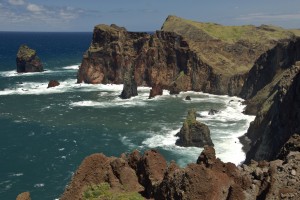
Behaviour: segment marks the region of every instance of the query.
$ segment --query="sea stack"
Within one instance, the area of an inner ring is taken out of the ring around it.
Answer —
[[[123,90],[120,96],[123,99],[128,99],[134,96],[136,96],[138,95],[137,90],[137,84],[134,77],[134,69],[130,68],[129,70],[124,73],[124,81]]]
[[[213,146],[215,146],[214,145],[210,137],[210,131],[207,125],[204,124],[196,120],[196,110],[192,109],[188,111],[188,113],[187,117],[185,120],[182,127],[178,133],[175,135],[179,137],[180,138],[176,141],[176,145],[181,146],[187,147],[189,146],[202,147],[206,145]]]
[[[21,45],[18,51],[16,61],[17,67],[17,71],[18,73],[31,72],[42,72],[43,70],[43,66],[41,61],[37,55],[35,50],[34,50],[30,48],[26,45]]]
[[[153,84],[151,91],[150,89],[149,99],[154,98],[156,96],[161,96],[163,93],[163,89],[161,85],[159,84],[155,84],[154,86]]]

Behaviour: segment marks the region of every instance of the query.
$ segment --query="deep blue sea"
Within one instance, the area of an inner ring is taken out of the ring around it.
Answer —
[[[175,96],[169,95],[168,91],[164,91],[164,95],[150,100],[148,98],[150,88],[142,87],[138,89],[139,95],[129,100],[123,100],[118,97],[122,90],[122,85],[100,85],[76,84],[76,76],[83,54],[91,43],[92,33],[30,33],[0,32],[0,181],[0,199],[6,200],[15,199],[20,192],[30,191],[32,199],[52,200],[59,198],[74,172],[84,158],[92,153],[101,152],[109,156],[118,156],[124,152],[130,152],[135,149],[142,151],[151,148],[156,148],[163,154],[168,161],[175,160],[179,165],[184,166],[190,162],[195,162],[202,149],[193,147],[186,148],[175,146],[176,136],[189,109],[194,107],[198,113],[198,119],[208,125],[211,131],[211,135],[218,156],[224,161],[238,164],[244,160],[245,156],[238,138],[245,133],[254,116],[242,115],[244,107],[241,103],[242,99],[235,97],[221,96],[192,92],[185,92]],[[16,55],[20,44],[25,44],[37,50],[38,55],[44,64],[45,72],[16,74]],[[53,79],[57,80],[61,83],[58,87],[46,89],[48,82]],[[207,115],[211,108],[221,111],[215,115]],[[191,101],[184,100],[187,95],[191,96]]]

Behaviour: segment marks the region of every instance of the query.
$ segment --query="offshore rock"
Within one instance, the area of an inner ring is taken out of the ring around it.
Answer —
[[[157,84],[158,85],[153,85],[151,91],[150,89],[149,99],[152,98],[154,98],[156,96],[161,96],[163,93],[163,89],[161,85]]]
[[[47,88],[55,87],[60,85],[60,83],[56,80],[50,80],[48,84],[48,87]]]
[[[207,125],[204,124],[196,120],[196,111],[192,109],[188,111],[188,114],[186,119],[183,124],[182,128],[181,128],[179,133],[175,134],[180,138],[176,141],[176,145],[185,147],[190,146],[203,147],[204,145],[208,145],[212,146],[214,145],[210,137],[210,131]]]
[[[123,99],[128,99],[134,96],[136,96],[138,95],[137,88],[137,84],[134,77],[134,71],[131,67],[129,70],[124,73],[124,77],[123,80],[124,80],[122,93],[121,93],[120,97]]]
[[[220,112],[221,111],[219,111],[215,109],[210,109],[208,113],[208,115],[214,115]]]
[[[25,45],[21,45],[18,51],[16,60],[17,70],[18,73],[31,72],[41,72],[43,71],[43,67],[41,62],[38,56],[37,55],[35,50],[31,49],[27,46]]]

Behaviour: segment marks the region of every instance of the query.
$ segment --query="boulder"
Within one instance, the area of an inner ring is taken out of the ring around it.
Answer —
[[[32,49],[25,45],[21,45],[18,51],[16,60],[17,70],[18,73],[31,72],[42,72],[43,70],[43,66],[41,61],[37,55],[35,50]]]
[[[185,100],[191,101],[191,97],[190,96],[186,96]]]
[[[20,194],[19,194],[16,199],[17,200],[31,200],[30,193],[28,192],[24,192]]]
[[[134,71],[131,67],[129,70],[124,73],[124,77],[123,90],[120,96],[123,99],[128,99],[134,96],[136,96],[138,95],[137,88],[137,84],[134,77]]]
[[[153,84],[151,91],[150,89],[149,99],[152,98],[156,97],[154,96],[162,95],[163,93],[163,89],[161,85],[157,84],[155,84],[154,86]]]
[[[185,147],[189,146],[202,147],[205,145],[213,146],[214,145],[210,137],[210,131],[207,125],[204,124],[196,120],[196,111],[193,109],[188,111],[188,115],[186,119],[183,124],[182,128],[181,128],[179,133],[175,134],[180,138],[176,141],[176,145],[181,146],[185,146]]]
[[[218,113],[219,113],[219,111],[214,109],[210,109],[208,113],[208,115],[214,115]]]
[[[48,87],[47,88],[55,87],[60,85],[60,83],[56,80],[50,80],[48,84]]]

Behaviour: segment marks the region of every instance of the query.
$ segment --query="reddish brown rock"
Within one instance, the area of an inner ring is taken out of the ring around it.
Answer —
[[[50,80],[48,84],[48,87],[47,88],[55,87],[60,85],[60,83],[56,80]]]
[[[30,193],[28,192],[24,192],[20,194],[19,194],[16,199],[17,200],[31,200]]]
[[[141,158],[138,170],[139,178],[140,183],[145,187],[145,193],[146,197],[151,198],[159,186],[159,185],[163,179],[165,173],[167,169],[167,163],[163,156],[160,154],[155,150],[150,150],[145,152],[143,157]]]
[[[163,94],[163,90],[162,86],[158,84],[159,85],[153,85],[151,91],[150,89],[149,99],[151,98],[155,98],[153,97],[161,95]]]

